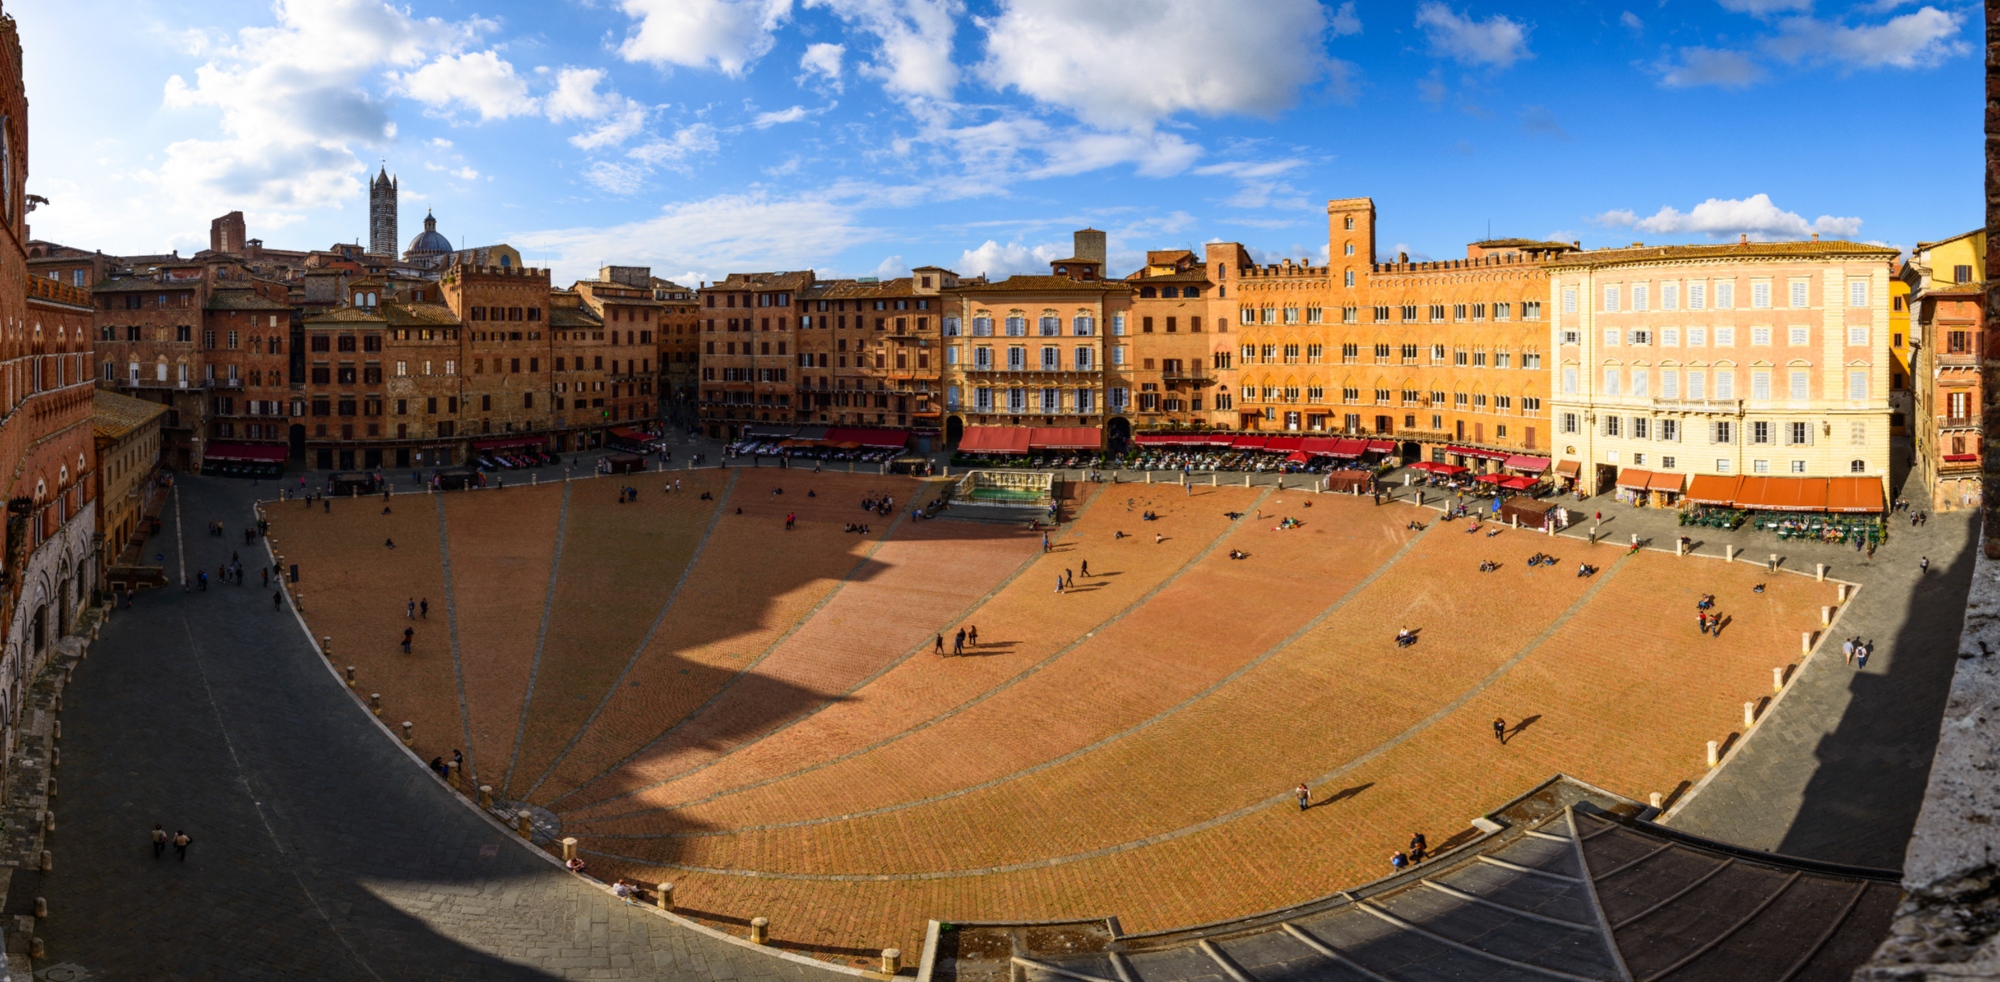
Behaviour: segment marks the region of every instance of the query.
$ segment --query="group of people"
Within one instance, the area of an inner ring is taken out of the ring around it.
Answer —
[[[635,502],[638,492],[636,487],[622,486],[618,490],[618,494],[617,503]]]
[[[178,860],[185,862],[188,847],[193,840],[183,831],[177,829],[170,837],[161,825],[156,824],[150,835],[155,860],[162,859],[168,844],[174,848]]]
[[[1872,654],[1875,645],[1872,640],[1863,641],[1858,635],[1843,642],[1843,649],[1845,662],[1858,668],[1865,668],[1868,659]]]
[[[443,779],[449,783],[455,774],[463,774],[464,762],[464,756],[461,750],[453,749],[451,762],[447,763],[442,757],[434,757],[428,766]]]
[[[951,653],[955,656],[964,654],[967,646],[977,647],[978,641],[978,633],[976,625],[969,625],[959,628],[954,636]],[[942,633],[936,637],[934,650],[937,655],[944,655],[944,639]]]
[[[1698,624],[1702,634],[1714,637],[1719,637],[1723,627],[1723,615],[1714,610],[1715,599],[1713,594],[1706,594],[1697,602]]]
[[[1417,640],[1417,632],[1407,627],[1400,627],[1397,633],[1395,643],[1398,648],[1408,647],[1415,644]]]

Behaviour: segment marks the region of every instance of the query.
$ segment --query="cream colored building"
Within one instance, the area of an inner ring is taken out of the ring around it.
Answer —
[[[97,524],[104,536],[102,560],[106,568],[117,564],[144,519],[147,490],[154,485],[163,457],[162,426],[168,411],[164,405],[100,389],[94,393],[94,441],[98,464],[95,475],[99,485],[96,496]]]
[[[1861,243],[1817,241],[1625,248],[1584,252],[1550,260],[1550,349],[1555,352],[1551,407],[1557,473],[1576,473],[1582,488],[1607,492],[1625,469],[1686,476],[1875,477],[1886,485],[1889,471],[1890,265],[1897,251]]]

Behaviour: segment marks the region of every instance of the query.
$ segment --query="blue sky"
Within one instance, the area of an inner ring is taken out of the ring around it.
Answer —
[[[1380,253],[1445,259],[1486,234],[1562,238],[1590,246],[1821,234],[1904,246],[1965,231],[1981,222],[1979,10],[1975,5],[1878,0],[1648,0],[1642,3],[1322,2],[1306,0],[790,0],[13,0],[26,48],[32,131],[30,190],[52,200],[32,217],[36,236],[119,254],[205,247],[209,218],[239,208],[267,245],[305,249],[366,236],[365,180],[384,159],[403,184],[402,237],[415,234],[428,207],[456,243],[510,242],[565,283],[608,263],[653,265],[657,274],[698,281],[735,270],[815,268],[828,275],[891,275],[923,263],[1000,276],[1068,253],[1068,231],[1088,224],[1110,231],[1114,272],[1130,271],[1143,250],[1241,240],[1263,257],[1322,258],[1326,198],[1367,195],[1377,200]]]

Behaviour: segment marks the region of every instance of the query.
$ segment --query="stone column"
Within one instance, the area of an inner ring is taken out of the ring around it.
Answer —
[[[661,882],[656,885],[656,906],[662,910],[672,910],[675,906],[673,894],[675,886],[672,882]]]
[[[1709,768],[1713,768],[1719,765],[1720,759],[1720,745],[1718,741],[1711,740],[1706,743],[1706,763]]]
[[[769,918],[759,916],[752,919],[750,923],[750,930],[749,939],[751,943],[760,945],[768,943],[769,937]]]
[[[519,810],[516,814],[516,826],[518,834],[525,838],[532,838],[532,814],[526,810]]]
[[[561,854],[565,863],[576,860],[579,841],[576,837],[564,837],[561,841]]]

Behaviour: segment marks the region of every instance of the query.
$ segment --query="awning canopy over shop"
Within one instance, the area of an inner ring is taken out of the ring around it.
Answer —
[[[1448,446],[1445,451],[1449,454],[1482,459],[1504,460],[1511,456],[1508,452],[1461,446]]]
[[[1698,475],[1693,478],[1686,495],[1688,501],[1707,505],[1728,505],[1751,510],[1851,513],[1882,513],[1885,509],[1885,498],[1879,477],[1800,478],[1784,477]]]
[[[907,446],[909,435],[906,431],[868,428],[851,428],[835,427],[828,430],[825,439],[833,443],[852,443],[862,447],[885,449],[897,449]]]
[[[1462,466],[1426,461],[1420,461],[1410,465],[1412,469],[1420,470],[1432,473],[1450,476],[1465,473],[1468,469]]]
[[[1653,492],[1679,493],[1683,490],[1684,477],[1678,474],[1665,472],[1653,472],[1646,489]]]
[[[1548,469],[1551,463],[1550,459],[1524,455],[1513,455],[1504,460],[1502,466],[1507,469],[1522,471],[1533,474],[1539,474]]]
[[[1885,511],[1885,498],[1880,479],[1867,477],[1837,477],[1828,479],[1827,511],[1831,512],[1854,513],[1881,513]]]
[[[270,444],[208,443],[204,450],[204,459],[208,461],[283,463],[288,459],[288,450],[284,445]]]
[[[1524,491],[1533,487],[1536,482],[1535,478],[1518,475],[1504,477],[1499,483],[1499,486],[1505,489],[1519,491]]]
[[[1557,476],[1569,479],[1575,479],[1580,475],[1581,461],[1571,460],[1564,460],[1557,463],[1554,469]]]
[[[514,437],[474,441],[472,445],[474,450],[485,451],[524,448],[538,448],[544,445],[546,438],[538,437]]]
[[[991,426],[973,426],[965,429],[958,448],[960,452],[994,454],[1027,454],[1030,448],[1030,429],[1025,427]]]
[[[1267,452],[1278,453],[1290,453],[1301,449],[1304,438],[1295,436],[1271,437],[1262,449]]]
[[[1695,475],[1690,482],[1685,493],[1685,500],[1691,503],[1728,506],[1734,504],[1744,478],[1740,476],[1726,475]]]
[[[1033,450],[1062,450],[1077,449],[1096,450],[1102,447],[1101,429],[1094,427],[1035,427],[1029,429],[1029,448]]]
[[[742,436],[749,439],[767,439],[774,440],[794,437],[797,427],[789,426],[748,425],[743,428]]]
[[[1358,457],[1366,451],[1366,441],[1348,438],[1342,438],[1337,440],[1334,448],[1330,451],[1330,455],[1338,457]]]
[[[1304,453],[1323,456],[1330,455],[1336,450],[1341,441],[1335,438],[1327,437],[1304,437],[1299,448]]]
[[[609,432],[609,436],[615,439],[639,443],[650,443],[654,438],[640,431],[627,427],[614,427]]]
[[[1231,442],[1231,446],[1236,449],[1251,450],[1260,450],[1269,442],[1270,438],[1266,436],[1257,436],[1246,435],[1234,437]]]
[[[1650,471],[1637,468],[1626,468],[1619,472],[1616,482],[1616,486],[1621,489],[1640,490],[1646,490],[1653,475]]]
[[[1154,433],[1156,434],[1139,434],[1134,437],[1134,442],[1140,445],[1153,446],[1207,446],[1211,441],[1211,435],[1205,434]]]

